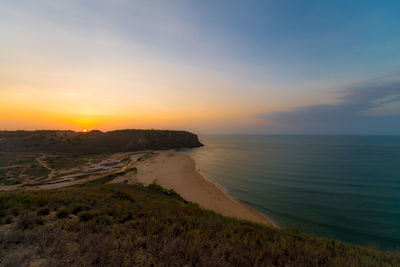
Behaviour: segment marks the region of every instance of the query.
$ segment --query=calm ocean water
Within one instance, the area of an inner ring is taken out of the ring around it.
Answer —
[[[373,245],[386,249],[400,249],[400,136],[259,136],[223,136],[200,136],[200,140],[204,143],[205,147],[184,152],[196,160],[197,167],[204,176],[220,184],[233,196],[266,214],[281,226],[294,226],[316,235],[329,237],[358,244]]]

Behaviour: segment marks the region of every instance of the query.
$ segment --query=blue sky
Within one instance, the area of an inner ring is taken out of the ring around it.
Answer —
[[[105,1],[60,1],[40,0],[36,1],[4,1],[0,10],[0,72],[0,95],[3,106],[0,121],[4,128],[54,128],[95,127],[103,129],[123,128],[178,128],[204,133],[303,133],[400,134],[400,109],[399,89],[400,67],[400,1],[157,1]],[[364,99],[348,99],[355,91],[372,97]]]

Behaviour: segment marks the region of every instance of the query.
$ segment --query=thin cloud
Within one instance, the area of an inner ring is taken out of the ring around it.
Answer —
[[[377,80],[375,79],[345,90],[343,95],[339,99],[340,102],[336,104],[323,104],[297,108],[287,111],[280,111],[260,114],[256,117],[267,120],[270,126],[271,131],[296,133],[335,134],[400,134],[400,78],[395,79],[391,76]]]

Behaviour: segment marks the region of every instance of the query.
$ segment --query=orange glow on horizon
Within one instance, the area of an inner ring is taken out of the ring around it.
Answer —
[[[92,129],[107,131],[119,129],[177,129],[197,131],[201,128],[208,129],[223,125],[235,125],[240,122],[245,125],[254,123],[250,115],[254,112],[249,108],[244,111],[236,106],[214,106],[196,105],[182,106],[173,104],[157,105],[127,105],[123,103],[117,108],[108,103],[102,103],[98,99],[89,101],[84,105],[76,105],[76,101],[67,100],[59,97],[52,97],[48,94],[41,94],[37,92],[36,96],[46,96],[35,101],[22,95],[15,94],[21,90],[8,91],[3,96],[0,92],[0,129],[9,130],[35,130],[48,129],[71,130],[87,133]]]
[[[249,123],[246,114],[239,114],[239,111],[211,109],[205,110],[202,108],[191,108],[182,113],[182,108],[177,107],[162,109],[150,108],[146,109],[142,108],[138,108],[133,112],[132,108],[119,111],[98,108],[98,114],[86,114],[78,112],[72,112],[64,107],[50,110],[52,107],[32,105],[30,102],[23,105],[2,105],[0,100],[0,128],[7,130],[20,129],[29,130],[52,129],[81,131],[83,133],[88,133],[90,129],[98,129],[104,131],[119,129],[178,129],[194,130],[200,127],[215,127],[222,124],[236,124],[239,120],[243,123]],[[17,108],[22,106],[25,108]]]

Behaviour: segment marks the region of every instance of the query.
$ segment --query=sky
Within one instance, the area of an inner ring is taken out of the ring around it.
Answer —
[[[164,0],[77,0],[65,1],[43,0],[2,0],[0,10],[0,130],[35,129],[109,130],[132,128],[159,129],[180,129],[204,134],[400,134],[400,1],[308,1]]]

